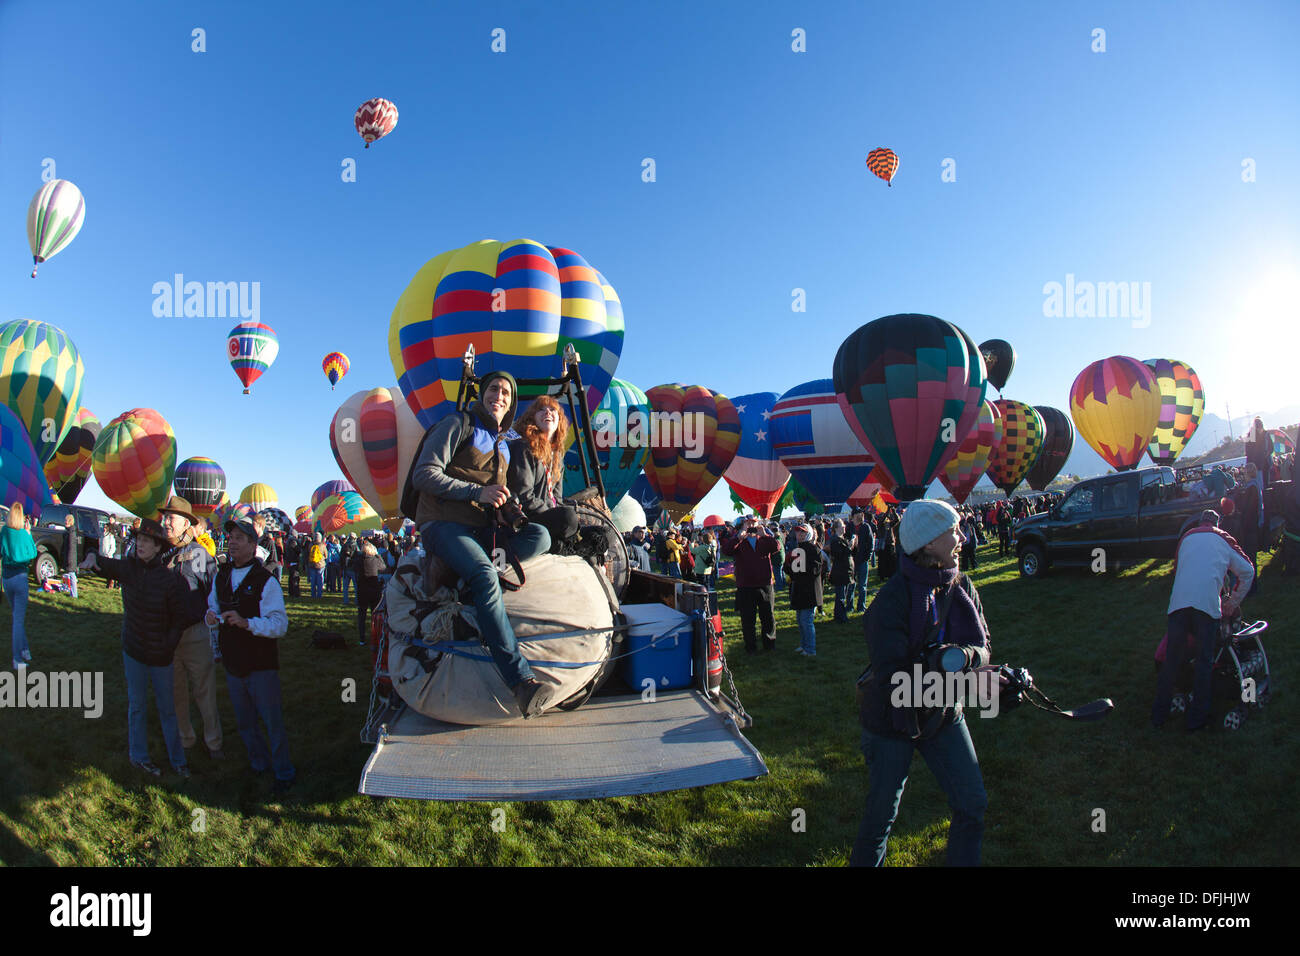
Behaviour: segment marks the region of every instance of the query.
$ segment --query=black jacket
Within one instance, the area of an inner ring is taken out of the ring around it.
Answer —
[[[853,582],[853,551],[850,541],[842,536],[833,536],[828,544],[827,551],[831,559],[831,565],[830,578],[832,585],[841,586]]]
[[[790,605],[793,610],[819,609],[823,602],[822,576],[824,568],[824,558],[820,549],[813,543],[795,545],[788,553],[784,565],[784,570],[789,577],[790,587]],[[802,571],[794,570],[801,567]]]
[[[147,564],[133,554],[124,560],[98,556],[97,565],[102,575],[122,583],[123,618],[121,634],[124,649],[133,659],[150,666],[166,666],[171,664],[176,647],[180,640],[185,619],[188,589],[180,574],[164,566],[160,555]]]

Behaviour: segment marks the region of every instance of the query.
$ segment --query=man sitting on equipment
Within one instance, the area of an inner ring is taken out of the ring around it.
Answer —
[[[511,551],[520,564],[549,550],[551,537],[543,525],[527,522],[506,485],[511,452],[507,441],[516,437],[511,429],[517,406],[516,380],[506,372],[493,372],[482,378],[480,398],[468,411],[448,414],[426,433],[407,483],[419,495],[414,518],[427,549],[458,573],[470,586],[480,632],[504,680],[514,693],[521,712],[527,718],[540,714],[551,701],[551,688],[537,681],[518,647],[502,598],[498,567],[503,567]]]

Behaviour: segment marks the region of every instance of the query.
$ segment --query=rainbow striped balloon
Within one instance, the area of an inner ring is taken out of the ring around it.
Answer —
[[[91,473],[93,447],[103,427],[98,419],[85,408],[81,408],[59,444],[55,454],[44,466],[45,477],[53,493],[57,494],[63,503],[74,503]]]
[[[326,493],[356,490],[392,526],[400,526],[400,501],[406,477],[424,432],[399,390],[382,387],[351,395],[339,408],[331,421],[329,433],[331,449],[341,470],[351,484],[345,482],[327,483],[322,489],[338,484],[342,486]]]
[[[332,390],[347,373],[350,367],[349,361],[346,355],[336,351],[326,355],[322,362],[322,368],[330,382]]]
[[[278,338],[274,330],[260,322],[251,320],[238,324],[229,334],[227,344],[227,356],[237,376],[244,385],[243,394],[249,394],[250,386],[271,366],[278,354]]]
[[[191,457],[182,462],[177,467],[173,482],[176,494],[188,501],[197,517],[212,518],[218,505],[226,498],[226,475],[220,465],[214,460],[204,457]]]
[[[27,319],[17,319],[0,326],[0,403],[9,407],[27,427],[29,437],[42,465],[53,457],[63,436],[76,417],[84,373],[84,366],[76,346],[63,330],[43,322]]]
[[[1041,414],[1031,406],[1014,400],[999,399],[992,403],[1000,413],[1003,427],[1002,437],[991,453],[987,473],[991,481],[1009,497],[1033,466],[1043,447],[1046,429]]]
[[[662,509],[675,521],[679,521],[692,511],[725,472],[735,456],[740,443],[739,417],[732,402],[722,395],[702,386],[659,385],[646,392],[652,411],[660,416],[660,422],[677,421],[677,427],[661,423],[652,430],[650,453],[645,465],[645,473],[651,486],[662,498]]]
[[[577,350],[589,412],[597,407],[612,379],[623,345],[624,321],[618,297],[604,276],[573,251],[522,239],[508,242],[484,240],[435,256],[418,271],[396,304],[390,321],[389,352],[399,386],[425,430],[455,407],[464,353],[472,343],[476,356],[476,374],[505,370],[518,379],[559,378],[563,373],[563,353],[570,342]],[[520,407],[544,391],[541,387],[520,387]]]
[[[30,203],[27,216],[27,233],[34,264],[31,277],[36,278],[38,265],[51,258],[69,244],[84,224],[85,205],[84,198],[76,185],[67,180],[57,179],[43,185],[36,193]]]
[[[1195,370],[1185,363],[1166,359],[1151,359],[1143,363],[1153,372],[1160,393],[1161,405],[1158,422],[1146,451],[1154,464],[1172,466],[1194,435],[1205,409],[1205,397],[1201,381]]]
[[[7,507],[20,502],[28,514],[39,516],[42,505],[52,503],[52,496],[24,425],[11,410],[0,403],[0,503]]]
[[[339,496],[345,493],[357,491],[355,487],[346,481],[336,479],[323,483],[313,492],[310,501],[313,516],[316,516],[322,502],[330,496]]]
[[[295,522],[300,523],[305,521],[309,523],[311,516],[311,508],[306,505],[296,507],[294,515]]]
[[[313,513],[314,520],[324,534],[348,533],[378,530],[382,525],[381,518],[357,492],[351,491],[342,494],[328,496]]]
[[[176,466],[177,443],[170,425],[156,410],[138,408],[127,411],[113,419],[102,431],[93,451],[92,466],[96,480],[105,494],[128,511],[142,518],[156,518],[160,507],[169,495]]]
[[[982,404],[977,422],[939,475],[939,479],[959,504],[963,504],[988,468],[993,451],[1001,445],[1004,427],[1001,412],[998,406],[986,399]]]
[[[1138,360],[1124,356],[1114,356],[1092,363],[1079,373],[1070,389],[1070,409],[1077,431],[1099,455],[1118,471],[1135,469],[1148,448],[1159,421],[1162,404],[1161,394],[1154,372]]]

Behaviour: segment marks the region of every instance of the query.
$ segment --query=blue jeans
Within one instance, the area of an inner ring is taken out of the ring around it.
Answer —
[[[806,654],[815,654],[816,650],[814,615],[814,608],[796,610],[796,618],[800,633],[801,640],[800,647]]]
[[[277,780],[288,781],[295,779],[295,771],[289,756],[287,736],[282,717],[280,678],[277,670],[263,670],[252,672],[242,679],[227,672],[226,676],[228,689],[235,714],[239,733],[246,747],[252,769],[259,774],[272,767]],[[266,727],[270,740],[270,749],[258,724],[259,716]]]
[[[148,688],[152,686],[170,762],[175,769],[186,767],[187,761],[179,732],[174,699],[174,684],[173,665],[151,666],[136,660],[124,650],[123,656],[128,695],[128,752],[132,762],[144,762],[149,760],[146,717]]]
[[[776,589],[785,589],[786,585],[786,581],[782,563],[774,562],[772,564],[773,569],[774,585]]]
[[[343,604],[349,604],[349,599],[348,595],[350,587],[355,585],[355,573],[349,568],[345,568],[343,576]]]
[[[312,598],[319,598],[323,596],[324,582],[324,573],[323,569],[309,568],[311,595]]]
[[[868,561],[864,559],[855,567],[855,582],[854,593],[856,600],[856,613],[861,613],[865,611],[867,604],[866,598],[868,578],[870,567]]]
[[[1175,680],[1188,656],[1185,635],[1191,636],[1191,650],[1195,657],[1195,671],[1192,706],[1186,712],[1186,727],[1196,728],[1208,722],[1212,695],[1212,662],[1214,647],[1221,621],[1195,608],[1189,607],[1173,611],[1168,615],[1166,656],[1159,672],[1156,698],[1150,719],[1155,726],[1161,726],[1169,716]]]
[[[421,529],[422,539],[430,549],[457,572],[469,585],[473,596],[480,633],[507,686],[512,688],[533,676],[531,669],[520,653],[503,601],[496,568],[475,535],[475,529],[457,522],[429,521]],[[549,532],[540,523],[530,522],[518,533],[504,533],[502,540],[507,543],[521,563],[548,551],[551,544]]]
[[[674,562],[669,562],[667,565],[668,576],[675,578],[681,578],[680,567],[678,563]]]
[[[23,652],[30,651],[25,631],[25,614],[28,601],[29,588],[27,571],[25,569],[19,573],[3,579],[3,592],[10,605],[12,616],[12,660],[21,661]]]
[[[915,749],[920,751],[948,798],[952,816],[948,835],[947,862],[953,866],[974,866],[980,863],[984,813],[987,799],[977,758],[963,714],[954,723],[930,739],[915,742],[877,735],[864,729],[862,736],[862,748],[869,770],[869,790],[864,814],[850,860],[850,866],[882,866],[888,838],[897,814]]]

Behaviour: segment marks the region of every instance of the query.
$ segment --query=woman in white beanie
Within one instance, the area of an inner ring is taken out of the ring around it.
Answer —
[[[962,538],[956,510],[941,501],[921,500],[908,504],[899,524],[899,569],[878,592],[866,614],[865,629],[871,664],[871,676],[862,684],[860,720],[863,727],[862,748],[871,775],[867,805],[849,865],[881,865],[915,750],[920,750],[948,797],[952,811],[947,856],[950,865],[979,865],[986,797],[978,761],[958,699],[941,708],[897,707],[893,703],[894,675],[901,672],[912,682],[914,664],[920,662],[926,670],[936,669],[942,650],[956,647],[948,657],[949,670],[954,655],[967,671],[989,663],[989,634],[978,595],[971,581],[958,568]]]

